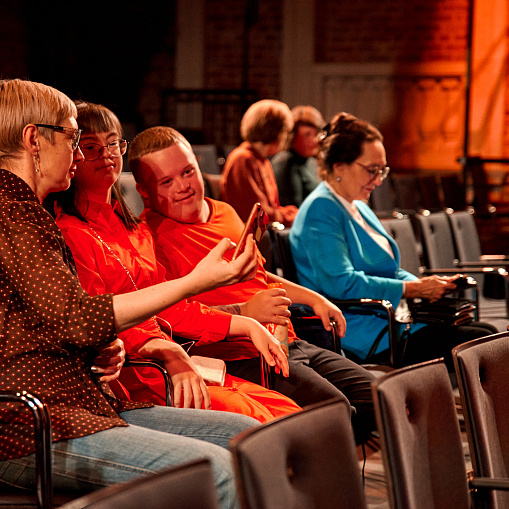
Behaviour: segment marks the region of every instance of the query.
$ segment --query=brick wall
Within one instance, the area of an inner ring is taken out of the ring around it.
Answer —
[[[352,2],[333,0],[315,0],[315,56],[318,63],[378,62],[411,63],[442,61],[463,61],[465,57],[468,0],[359,0]],[[108,28],[115,31],[119,49],[127,60],[123,67],[125,78],[117,78],[122,87],[116,86],[115,97],[108,98],[108,89],[91,86],[95,93],[93,99],[115,105],[119,92],[125,91],[125,108],[132,107],[135,118],[141,117],[140,123],[147,126],[158,122],[159,96],[160,89],[173,84],[175,21],[168,13],[151,23],[139,23],[137,30],[131,30],[125,20],[121,19],[123,28],[115,28],[112,18]],[[204,85],[208,88],[240,88],[243,84],[243,54],[245,10],[249,0],[207,0],[205,4]],[[45,80],[45,76],[34,74],[30,55],[36,54],[44,56],[37,48],[45,43],[41,34],[59,41],[54,47],[60,51],[70,47],[65,53],[76,60],[77,31],[65,28],[59,33],[49,35],[44,19],[36,22],[37,34],[27,25],[26,3],[0,0],[0,77],[22,77]],[[282,48],[283,0],[257,0],[257,22],[250,28],[247,86],[256,90],[259,98],[278,98],[280,94],[280,61]],[[159,10],[133,1],[126,0],[123,11],[130,19],[136,11],[146,17]],[[147,44],[147,30],[164,31],[154,49]],[[509,127],[509,92],[505,101],[505,118]],[[70,72],[62,75],[67,84],[77,73]],[[83,82],[83,98],[90,98],[90,93]],[[509,148],[509,129],[505,129],[504,140]],[[73,35],[68,43],[60,41],[67,34]],[[143,58],[143,62],[136,62],[132,50],[133,46],[138,59]],[[141,79],[139,75],[146,64],[148,70]],[[80,82],[87,73],[80,72]],[[42,13],[46,7],[39,7],[37,12]],[[136,81],[140,88],[132,87]],[[91,72],[91,80],[96,79]]]
[[[28,72],[27,64],[28,60],[27,55],[29,49],[27,45],[27,36],[28,36],[23,14],[25,8],[23,2],[14,2],[7,0],[0,0],[0,78],[28,78]]]
[[[240,88],[243,84],[243,75],[246,7],[248,2],[233,0],[207,0],[205,15],[206,20],[204,48],[205,54],[205,86],[211,88]],[[283,2],[279,0],[261,0],[258,4],[256,20],[248,31],[249,59],[247,82],[247,87],[256,90],[260,98],[277,98],[279,94],[279,66],[282,44],[282,14]]]
[[[320,62],[406,62],[451,61],[464,60],[467,40],[466,35],[468,0],[383,0],[361,0],[354,2],[339,2],[332,0],[316,0],[315,15],[315,61]]]

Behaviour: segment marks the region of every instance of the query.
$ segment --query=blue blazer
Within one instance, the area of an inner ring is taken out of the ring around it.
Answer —
[[[290,232],[290,242],[300,284],[316,291],[327,297],[338,299],[354,299],[363,298],[388,299],[396,309],[402,296],[404,280],[417,280],[415,276],[399,267],[400,257],[399,250],[394,240],[389,236],[376,216],[364,202],[359,201],[355,202],[360,213],[369,225],[388,240],[394,254],[394,259],[358,224],[336,196],[322,182],[306,199],[301,206]],[[371,312],[370,314],[343,312],[347,322],[347,332],[342,341],[344,348],[352,352],[362,359],[366,358],[373,342],[387,325],[386,319]],[[388,348],[388,335],[384,334],[377,353]]]

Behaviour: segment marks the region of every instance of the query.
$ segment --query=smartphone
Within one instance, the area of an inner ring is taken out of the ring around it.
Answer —
[[[257,244],[261,239],[267,227],[269,221],[269,217],[263,210],[260,203],[255,203],[252,209],[241,236],[233,255],[232,260],[235,260],[238,255],[243,252],[246,242],[248,234],[253,234],[253,238]]]

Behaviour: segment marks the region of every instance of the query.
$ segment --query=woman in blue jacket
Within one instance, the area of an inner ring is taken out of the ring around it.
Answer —
[[[332,120],[328,135],[323,141],[319,156],[320,170],[322,181],[302,204],[290,233],[290,241],[300,283],[333,299],[349,299],[368,298],[389,300],[398,312],[404,311],[407,298],[421,298],[435,301],[456,287],[452,277],[433,276],[418,278],[401,268],[398,247],[366,203],[375,187],[381,185],[389,172],[381,133],[372,125],[349,114],[340,113]],[[409,338],[403,362],[409,364],[443,356],[452,367],[450,352],[455,345],[468,340],[498,332],[491,325],[472,322],[467,326],[453,327],[437,325],[412,324],[408,331]],[[380,361],[388,356],[387,318],[371,312],[343,312],[347,321],[347,332],[341,343],[349,355],[359,360],[366,360],[375,341],[379,339],[378,346],[370,359]],[[401,323],[400,334],[407,327]]]

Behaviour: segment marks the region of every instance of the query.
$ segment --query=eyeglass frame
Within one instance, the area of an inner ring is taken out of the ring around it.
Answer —
[[[374,181],[376,179],[380,176],[382,180],[382,181],[386,179],[390,172],[390,167],[386,165],[385,164],[382,168],[378,165],[371,165],[378,167],[378,170],[373,171],[369,169],[370,167],[363,164],[357,161],[353,161],[357,164],[363,168],[370,176],[371,177],[370,182]]]
[[[99,145],[99,155],[96,157],[92,159],[87,159],[84,152],[82,148],[80,148],[82,151],[84,158],[85,161],[94,161],[100,159],[102,155],[102,149],[107,148],[108,152],[109,153],[111,157],[122,157],[127,152],[127,148],[129,143],[127,140],[121,138],[117,140],[109,143],[105,145],[101,145],[94,143],[94,145]],[[110,149],[109,146],[116,143],[118,143],[121,153],[120,155],[116,155],[112,154]],[[122,154],[122,151],[121,144],[123,145],[125,142],[125,149]]]
[[[77,150],[81,137],[83,130],[77,128],[67,127],[55,125],[42,124],[36,123],[38,124],[33,124],[37,127],[48,128],[60,132],[71,135],[72,137],[72,147],[73,151]]]

